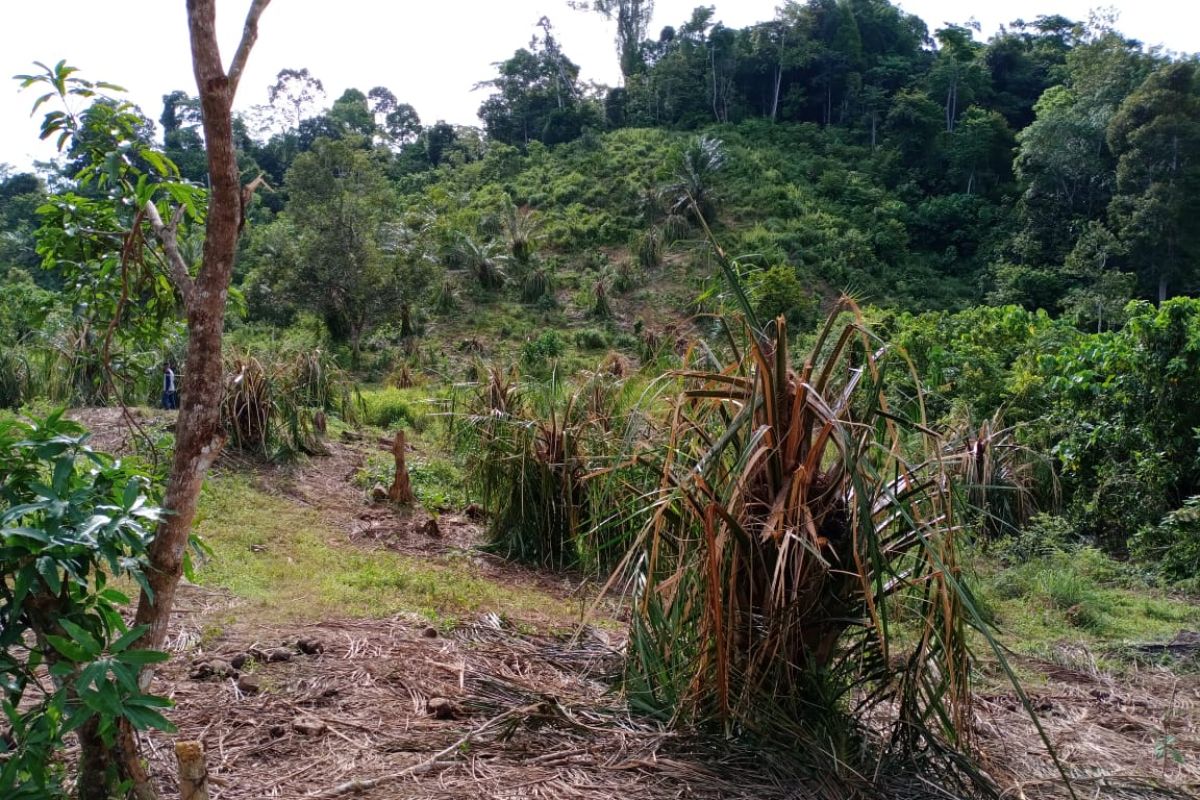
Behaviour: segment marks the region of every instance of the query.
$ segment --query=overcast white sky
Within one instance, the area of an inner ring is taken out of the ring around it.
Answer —
[[[550,16],[567,55],[582,66],[584,78],[612,84],[619,77],[610,28],[598,17],[569,9],[563,0],[275,0],[263,15],[258,42],[239,91],[238,108],[266,102],[266,88],[281,67],[306,68],[323,81],[331,103],[346,87],[388,86],[402,101],[412,103],[426,124],[441,119],[460,124],[476,124],[475,112],[484,95],[470,88],[493,74],[492,65],[528,42],[541,15]],[[52,63],[64,57],[87,77],[118,83],[129,90],[129,97],[156,121],[161,111],[161,95],[177,88],[196,93],[189,59],[184,0],[55,0],[51,2],[0,0],[0,161],[22,166],[51,155],[52,149],[37,141],[37,121],[28,116],[33,92],[21,93],[8,76],[30,71],[34,59]],[[1095,5],[1114,5],[1120,15],[1119,26],[1127,35],[1180,52],[1200,52],[1200,3],[1195,0],[979,0],[906,0],[902,6],[924,18],[931,30],[945,23],[978,19],[986,36],[1003,22],[1055,13],[1082,20]],[[708,0],[724,23],[736,27],[771,18],[778,0]],[[236,45],[248,0],[217,0],[226,61]],[[701,0],[658,0],[652,31],[682,22]]]

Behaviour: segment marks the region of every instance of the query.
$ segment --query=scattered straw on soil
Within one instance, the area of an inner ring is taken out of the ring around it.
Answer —
[[[382,781],[361,796],[384,798],[662,798],[760,798],[785,796],[782,788],[755,772],[746,754],[718,757],[700,742],[683,739],[630,715],[603,678],[618,666],[619,655],[603,632],[588,630],[576,641],[519,633],[492,617],[444,636],[404,620],[329,621],[289,631],[241,626],[207,645],[179,655],[157,680],[156,689],[170,693],[177,705],[171,715],[181,738],[205,741],[215,800],[274,797],[301,798],[352,781],[369,783],[419,765],[424,767],[399,779]],[[219,658],[227,663],[248,652],[288,646],[290,661],[243,664],[243,677],[188,678],[194,663]],[[171,736],[151,735],[148,750],[163,796],[174,796]],[[299,639],[321,642],[322,652],[306,656],[291,646]],[[431,764],[425,761],[465,736],[467,741]],[[483,726],[501,715],[504,723]]]
[[[1200,675],[1194,669],[1181,675],[1159,666],[1138,669],[1119,679],[1088,666],[1091,657],[1076,645],[1069,648],[1077,667],[1022,658],[1014,661],[1026,671],[1046,676],[1045,685],[1027,687],[1028,696],[1059,756],[1071,776],[1079,798],[1200,798]],[[981,746],[988,766],[1013,798],[1068,797],[1056,770],[1024,709],[1011,693],[989,694],[979,693],[976,714]]]

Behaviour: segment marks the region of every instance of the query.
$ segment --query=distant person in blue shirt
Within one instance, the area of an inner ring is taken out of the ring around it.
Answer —
[[[162,398],[162,408],[169,410],[173,410],[178,409],[178,395],[176,381],[176,375],[171,362],[168,361],[164,367],[164,376]]]

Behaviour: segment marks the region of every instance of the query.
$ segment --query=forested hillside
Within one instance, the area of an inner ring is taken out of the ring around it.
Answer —
[[[435,641],[469,612],[542,611],[559,624],[581,597],[621,639],[603,657],[633,724],[720,735],[752,749],[786,740],[803,744],[769,769],[820,775],[813,796],[834,798],[843,780],[870,796],[925,796],[926,775],[955,798],[1021,792],[1022,766],[981,721],[1007,708],[1045,752],[1031,796],[1075,796],[1066,779],[1092,780],[1106,764],[1098,754],[1081,767],[1057,756],[1074,723],[1027,696],[1022,680],[1156,668],[1195,678],[1195,641],[1164,641],[1200,616],[1200,61],[1126,38],[1110,17],[1017,19],[989,37],[967,24],[935,28],[886,0],[788,0],[770,21],[729,29],[710,6],[655,34],[646,0],[594,0],[561,10],[616,24],[620,86],[588,84],[544,17],[530,43],[480,77],[478,127],[423,120],[397,87],[362,85],[333,98],[302,63],[280,68],[267,105],[230,111],[262,1],[253,2],[239,54],[196,96],[183,86],[147,109],[65,60],[18,77],[59,156],[28,171],[0,165],[0,604],[0,671],[11,728],[0,737],[0,787],[48,798],[67,784],[57,751],[69,733],[79,738],[81,783],[145,785],[132,730],[167,729],[166,703],[135,680],[170,647],[205,649],[204,636],[167,638],[180,576],[254,606],[269,621],[424,614]],[[1125,764],[1161,797],[1184,797],[1199,784],[1200,737],[1172,700],[1153,727],[1111,727],[1148,750]],[[62,410],[124,430],[116,460],[95,453]],[[473,707],[433,706],[419,715],[449,720],[503,705],[495,686],[475,676]],[[578,582],[571,590],[524,572],[479,574],[482,552]],[[528,694],[521,719],[570,719],[554,697]],[[107,577],[143,590],[134,628]],[[238,678],[238,668],[200,661],[187,680]],[[41,706],[28,700],[43,659],[57,679]],[[977,684],[1006,695],[985,713],[971,699]],[[468,752],[469,737],[434,755],[424,771]],[[527,675],[524,649],[502,668]],[[255,643],[241,657],[270,663]]]

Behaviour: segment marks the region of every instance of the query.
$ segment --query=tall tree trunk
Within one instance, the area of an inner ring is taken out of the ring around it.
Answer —
[[[770,117],[772,122],[777,122],[778,108],[780,99],[782,78],[782,66],[778,65],[775,70]]]
[[[215,28],[215,0],[186,0],[194,72],[200,97],[210,185],[202,263],[193,285],[185,291],[188,343],[182,385],[182,401],[176,428],[176,445],[164,503],[171,513],[161,525],[150,549],[150,568],[147,575],[152,594],[142,593],[135,622],[150,626],[149,634],[141,640],[142,647],[159,648],[165,639],[175,592],[203,478],[224,443],[219,411],[223,388],[221,356],[225,310],[241,222],[243,200],[233,134],[231,109],[238,79],[257,34],[257,20],[270,0],[253,0],[243,37],[228,75],[222,63]]]
[[[185,303],[188,343],[182,385],[182,401],[176,426],[176,445],[163,505],[171,512],[160,525],[150,549],[147,579],[151,591],[140,595],[135,623],[150,628],[136,645],[149,649],[160,649],[166,639],[175,595],[203,479],[225,441],[219,418],[222,393],[222,339],[226,304],[243,214],[243,199],[233,133],[231,110],[237,86],[257,36],[258,19],[271,0],[252,0],[239,45],[227,74],[220,55],[215,24],[215,0],[187,0],[188,23],[194,73],[200,98],[210,187],[201,266],[193,282],[185,271],[173,273]],[[138,797],[154,797],[153,788],[146,782],[133,788]],[[133,767],[127,762],[137,754],[121,753],[127,773]],[[147,689],[153,673],[146,669],[140,679]]]

